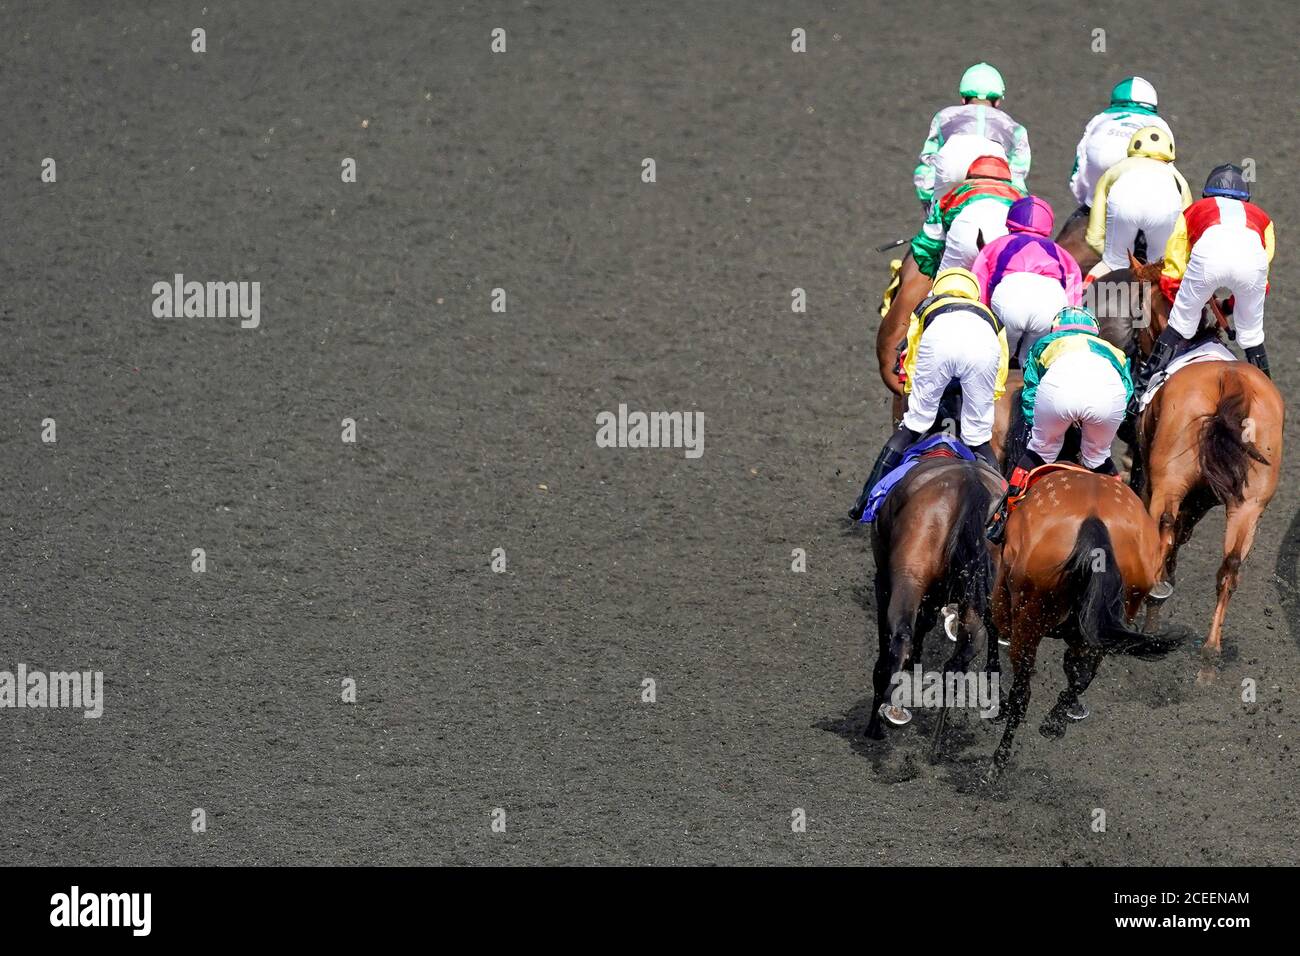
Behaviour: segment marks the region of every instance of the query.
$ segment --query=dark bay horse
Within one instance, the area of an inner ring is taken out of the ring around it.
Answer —
[[[944,667],[945,674],[965,671],[975,654],[977,638],[986,646],[986,674],[999,671],[998,648],[985,629],[993,562],[983,531],[991,509],[1003,488],[1000,477],[986,465],[950,457],[923,458],[891,491],[875,517],[873,540],[879,652],[873,674],[873,704],[866,735],[876,740],[884,737],[880,707],[889,701],[889,688],[894,675],[908,670],[913,662],[921,662],[923,638],[936,625],[941,608],[956,603],[959,619],[957,648]],[[936,725],[935,745],[943,727]]]
[[[1102,257],[1086,242],[1086,234],[1089,219],[1080,206],[1064,222],[1054,241],[1072,255],[1085,276]]]
[[[1188,364],[1170,376],[1138,419],[1137,430],[1142,459],[1139,488],[1151,515],[1159,524],[1163,580],[1173,586],[1178,548],[1189,540],[1196,524],[1214,504],[1222,504],[1227,512],[1223,557],[1216,579],[1217,601],[1208,636],[1202,647],[1202,665],[1197,682],[1213,682],[1221,655],[1223,625],[1229,600],[1238,585],[1241,566],[1250,552],[1260,518],[1273,496],[1280,478],[1286,405],[1270,378],[1246,361],[1208,361]],[[1170,302],[1157,285],[1162,262],[1145,265],[1133,262],[1135,278],[1151,286],[1149,324],[1137,331],[1140,350],[1145,355],[1167,323]],[[1217,335],[1214,319],[1207,317],[1197,340]],[[1148,610],[1147,630],[1155,628],[1158,611],[1154,603]]]
[[[1055,738],[1064,735],[1067,713],[1090,684],[1105,653],[1160,653],[1160,642],[1145,639],[1128,624],[1159,578],[1159,531],[1136,495],[1118,480],[1074,467],[1048,473],[1033,484],[1009,519],[992,595],[992,621],[1001,635],[1009,637],[1014,680],[1005,712],[1006,727],[986,780],[995,781],[1010,758],[1015,732],[1027,711],[1038,646],[1045,637],[1061,637],[1067,642],[1064,664],[1068,685],[1039,729],[1044,736]]]

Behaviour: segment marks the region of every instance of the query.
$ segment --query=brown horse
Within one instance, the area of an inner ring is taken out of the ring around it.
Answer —
[[[912,312],[930,291],[932,279],[920,271],[910,252],[903,259],[899,274],[899,284],[877,330],[876,349],[880,375],[887,388],[896,395],[903,396],[903,387],[897,376],[898,347],[906,338]]]
[[[1081,206],[1066,219],[1054,241],[1071,254],[1085,276],[1102,257],[1086,242],[1086,235],[1089,218]]]
[[[1189,540],[1196,524],[1213,505],[1221,504],[1227,509],[1223,557],[1217,576],[1217,602],[1208,637],[1202,647],[1201,684],[1214,681],[1221,654],[1223,624],[1229,600],[1239,584],[1240,567],[1251,550],[1259,519],[1276,491],[1282,461],[1285,405],[1278,390],[1264,373],[1244,361],[1207,361],[1186,365],[1168,378],[1139,418],[1137,429],[1142,458],[1141,494],[1160,530],[1161,558],[1165,582],[1173,587],[1178,548]],[[1148,265],[1130,263],[1137,279],[1151,285],[1149,326],[1139,330],[1138,339],[1143,354],[1149,352],[1156,336],[1165,328],[1171,303],[1158,287],[1162,260]],[[1198,335],[1198,340],[1218,335],[1211,318]],[[1155,626],[1159,614],[1154,604],[1148,610],[1148,630]]]
[[[1063,666],[1069,683],[1039,729],[1043,735],[1053,739],[1065,734],[1066,714],[1090,684],[1106,652],[1153,654],[1162,651],[1159,641],[1147,640],[1127,625],[1159,576],[1159,535],[1156,526],[1135,494],[1119,481],[1074,467],[1049,472],[1032,486],[1009,518],[992,596],[992,621],[1000,634],[1009,638],[1014,680],[1005,713],[1006,727],[986,780],[994,781],[1010,759],[1015,732],[1028,707],[1031,680],[1039,644],[1047,636],[1062,637],[1067,643]]]
[[[944,667],[944,674],[964,672],[975,654],[977,637],[986,647],[986,674],[999,671],[997,644],[989,639],[984,622],[987,611],[993,559],[983,531],[991,509],[1003,486],[1000,477],[985,464],[949,457],[923,457],[890,492],[875,517],[873,539],[879,654],[874,668],[872,713],[866,732],[873,740],[885,737],[880,714],[895,676],[921,660],[923,639],[934,628],[942,607],[951,603],[958,605],[958,646]],[[936,724],[934,745],[937,749],[943,722]]]

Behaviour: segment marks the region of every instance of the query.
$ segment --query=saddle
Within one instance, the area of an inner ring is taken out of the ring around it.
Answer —
[[[922,439],[907,449],[900,464],[885,475],[871,491],[860,522],[868,524],[874,522],[876,514],[893,488],[917,465],[923,461],[938,458],[956,459],[974,462],[996,474],[992,468],[958,439],[940,432]]]

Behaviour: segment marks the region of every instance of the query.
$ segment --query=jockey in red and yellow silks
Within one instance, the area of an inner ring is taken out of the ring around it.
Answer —
[[[1269,268],[1275,249],[1273,222],[1261,209],[1250,202],[1249,186],[1240,168],[1227,163],[1211,171],[1200,199],[1181,213],[1165,248],[1165,262],[1160,282],[1163,292],[1173,300],[1168,325],[1161,333],[1150,356],[1135,380],[1135,393],[1128,412],[1136,416],[1138,402],[1152,376],[1165,368],[1198,331],[1204,306],[1221,286],[1230,289],[1234,301],[1233,317],[1237,339],[1247,359],[1267,374],[1269,370],[1264,344],[1263,313]]]

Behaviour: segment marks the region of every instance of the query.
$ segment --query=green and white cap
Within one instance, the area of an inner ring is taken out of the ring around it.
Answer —
[[[999,71],[989,64],[982,62],[972,66],[965,71],[960,80],[959,93],[960,97],[971,97],[985,99],[1002,99],[1005,95],[1005,84]]]
[[[1111,93],[1111,105],[1119,105],[1125,103],[1135,103],[1153,110],[1157,109],[1158,101],[1157,93],[1153,85],[1141,77],[1133,76],[1124,79],[1114,87]]]

